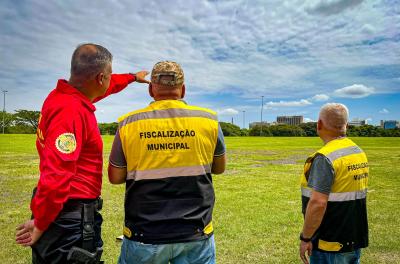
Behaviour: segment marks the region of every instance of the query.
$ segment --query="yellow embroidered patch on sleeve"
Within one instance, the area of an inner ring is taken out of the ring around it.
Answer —
[[[64,154],[69,154],[73,153],[76,149],[77,145],[75,137],[76,136],[72,133],[64,133],[60,135],[59,135],[56,140],[55,143],[57,150]]]

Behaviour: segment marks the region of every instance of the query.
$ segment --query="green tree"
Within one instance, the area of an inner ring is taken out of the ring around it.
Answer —
[[[347,135],[350,136],[357,137],[355,136],[362,137],[375,137],[386,136],[390,136],[391,133],[386,130],[385,130],[382,128],[370,125],[365,125],[361,126],[349,126],[347,130]]]
[[[298,126],[304,131],[305,135],[305,136],[314,137],[314,136],[318,136],[317,131],[317,123],[315,122],[310,122],[306,123],[302,123]]]
[[[352,125],[348,126],[347,132],[347,136],[356,137],[360,135],[360,128],[357,126],[350,126]]]
[[[2,133],[3,132],[3,128],[4,126],[4,131],[6,133],[10,133],[9,128],[13,126],[14,125],[15,117],[12,113],[2,112],[1,118],[0,123],[1,121],[1,129],[0,133]],[[4,120],[4,124],[3,122]]]
[[[224,136],[241,136],[241,131],[240,127],[237,126],[230,123],[223,122],[219,122],[220,125],[223,132]]]
[[[273,136],[303,136],[307,135],[305,133],[300,127],[296,126],[288,125],[284,124],[280,124],[278,125],[270,126],[269,128]]]
[[[37,128],[40,114],[40,111],[36,111],[24,110],[20,109],[15,111],[16,113],[14,114],[15,120],[16,125],[20,125],[21,126],[25,125],[26,126],[31,126],[32,128],[33,133],[35,133]]]
[[[379,128],[380,132],[380,136],[387,137],[400,137],[400,128],[388,129]]]
[[[15,125],[8,127],[8,133],[13,134],[35,134],[36,132],[36,131],[32,126],[24,124],[15,124]]]
[[[244,128],[240,130],[240,136],[249,136],[249,130],[245,128]]]
[[[269,137],[273,136],[273,135],[270,130],[270,126],[262,125],[256,125],[250,129],[249,134],[251,136],[260,136]],[[262,127],[262,131],[261,129]]]
[[[98,126],[101,134],[104,135],[115,135],[116,132],[118,128],[118,123],[114,122],[112,123],[99,123]]]
[[[390,129],[391,131],[391,135],[389,136],[396,137],[400,137],[400,128],[396,128],[394,129]]]

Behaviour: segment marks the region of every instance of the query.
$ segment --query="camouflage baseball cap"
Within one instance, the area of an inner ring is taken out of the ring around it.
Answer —
[[[181,67],[178,63],[170,61],[162,61],[157,63],[156,63],[153,68],[151,74],[151,83],[172,86],[183,84],[184,80],[184,75],[183,71]],[[170,76],[170,78],[160,78],[163,77],[168,77],[166,76]]]

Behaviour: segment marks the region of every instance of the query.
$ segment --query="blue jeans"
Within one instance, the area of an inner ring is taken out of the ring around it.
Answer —
[[[215,264],[215,248],[214,235],[209,238],[204,240],[183,243],[161,244],[145,244],[130,240],[124,238],[121,249],[121,253],[117,264],[169,264],[167,263],[176,264]]]
[[[313,250],[311,255],[310,258],[310,264],[359,264],[360,262],[361,251],[362,250],[358,249],[352,252],[338,253],[322,252],[317,250]]]

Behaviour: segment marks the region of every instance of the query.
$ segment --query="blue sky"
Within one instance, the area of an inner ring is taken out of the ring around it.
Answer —
[[[114,54],[113,69],[115,73],[134,72],[143,69],[150,70],[155,63],[161,60],[173,60],[181,64],[184,69],[188,103],[218,110],[220,121],[229,121],[233,118],[235,124],[242,126],[244,110],[246,124],[260,120],[261,96],[264,96],[263,120],[275,121],[277,115],[302,115],[308,120],[316,120],[321,106],[328,102],[341,102],[349,107],[351,119],[360,118],[369,119],[371,123],[378,124],[381,119],[400,119],[400,0],[374,1],[349,0],[277,1],[236,0],[226,1],[175,0],[163,1],[105,1],[20,1],[0,1],[0,88],[8,90],[6,106],[8,112],[18,109],[40,110],[43,101],[60,78],[68,79],[71,53],[78,44],[89,42],[102,44]],[[134,83],[122,92],[97,103],[96,115],[99,122],[113,122],[119,116],[129,111],[146,106],[151,100],[147,93],[147,85]]]

